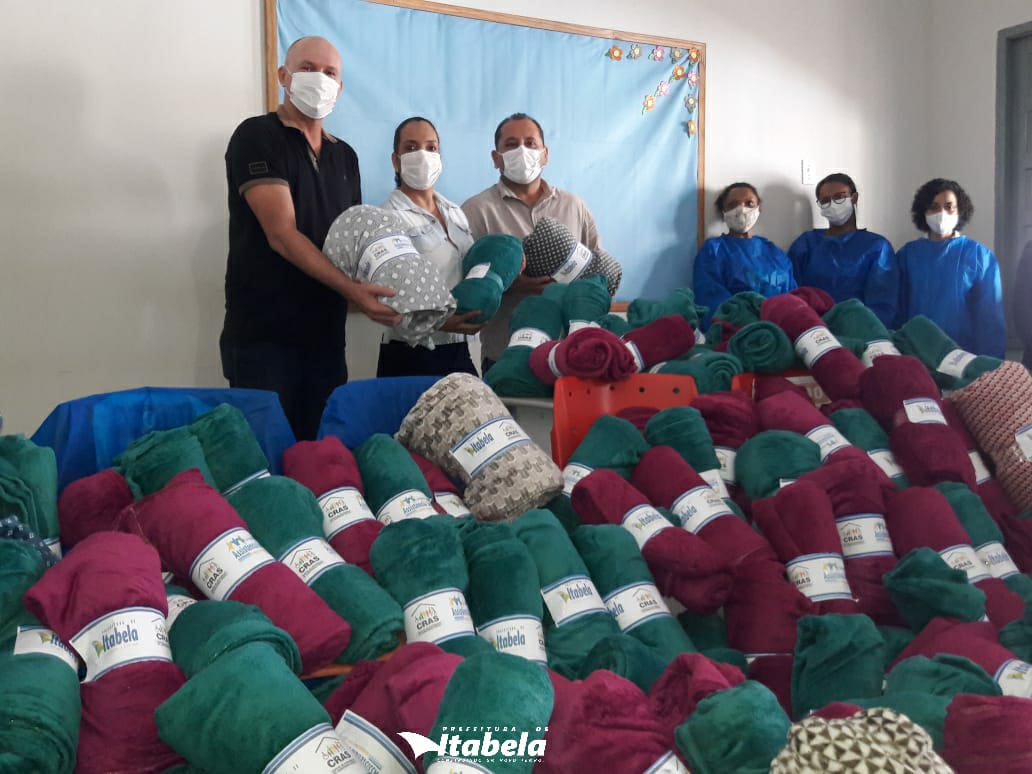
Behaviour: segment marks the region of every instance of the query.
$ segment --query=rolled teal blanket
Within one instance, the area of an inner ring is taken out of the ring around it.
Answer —
[[[42,538],[56,555],[60,556],[59,526],[57,504],[57,492],[58,482],[55,452],[51,448],[37,445],[23,435],[0,436],[0,460],[10,466],[0,466],[0,509],[4,503],[14,506],[14,515],[37,535]],[[22,486],[15,486],[16,480]],[[0,516],[10,515],[0,512]]]
[[[342,663],[374,658],[396,648],[403,627],[401,610],[397,602],[358,566],[346,563],[323,538],[322,525],[323,515],[315,495],[300,483],[281,475],[252,480],[227,499],[245,521],[251,534],[279,561],[285,564],[308,585],[339,615],[351,625],[352,635],[347,648],[337,660]]]
[[[431,738],[446,748],[443,755],[430,754],[423,760],[428,774],[445,774],[452,771],[486,771],[492,774],[530,774],[536,761],[545,754],[545,736],[554,701],[554,688],[545,670],[525,659],[503,653],[486,652],[468,657],[458,664],[447,685],[435,719]],[[466,762],[482,768],[469,768]],[[474,751],[472,741],[478,742]]]
[[[356,759],[354,766],[347,763],[353,755],[338,738],[331,725],[329,715],[287,666],[277,651],[265,643],[252,642],[224,654],[191,679],[155,710],[155,720],[160,738],[194,765],[209,772],[239,772],[245,774],[278,771],[363,771]],[[331,758],[336,768],[328,768]]]
[[[898,488],[906,488],[909,484],[901,466],[899,465],[890,449],[888,436],[871,414],[862,408],[844,408],[831,413],[829,417],[834,425],[852,445],[861,449],[891,478]]]
[[[784,485],[796,479],[804,473],[817,469],[821,464],[820,450],[817,444],[805,437],[788,431],[768,430],[759,433],[746,441],[739,449],[735,462],[735,470],[739,483],[751,499],[757,499],[773,495]]]
[[[843,344],[845,340],[855,340],[859,343],[854,351],[866,366],[870,366],[876,357],[887,354],[892,355],[902,354],[892,342],[892,334],[875,314],[861,300],[853,298],[836,303],[822,318],[829,329]]]
[[[1026,605],[1025,613],[1021,619],[1007,623],[998,633],[1000,644],[1012,651],[1021,660],[1032,663],[1032,606]]]
[[[663,672],[668,662],[663,659],[656,650],[630,635],[622,633],[604,637],[591,649],[581,666],[579,679],[586,679],[594,670],[605,669],[629,680],[646,693]]]
[[[618,625],[604,604],[583,560],[564,528],[551,512],[541,509],[529,511],[512,523],[512,527],[518,539],[526,545],[535,563],[539,588],[544,604],[543,617],[548,666],[564,676],[573,678],[581,673],[583,662],[594,645],[606,637],[620,632]]]
[[[716,692],[702,699],[688,718],[674,730],[678,748],[688,762],[691,774],[767,774],[773,760],[785,745],[791,723],[774,694],[762,684],[752,680],[747,680],[728,689]]]
[[[635,328],[624,318],[619,315],[610,313],[605,315],[598,320],[600,327],[613,333],[620,338]]]
[[[379,433],[373,435],[354,451],[354,455],[360,471],[365,493],[365,500],[379,521],[385,524],[412,518],[426,518],[437,512],[432,503],[433,493],[421,471],[406,449],[397,441],[388,435]]]
[[[370,551],[370,559],[378,582],[386,589],[402,608],[405,634],[408,642],[420,641],[435,644],[449,652],[465,656],[491,648],[487,641],[478,637],[467,601],[469,582],[464,552],[458,532],[447,522],[454,520],[448,517],[448,521],[442,519],[410,519],[390,524],[380,532]]]
[[[584,561],[607,607],[624,633],[629,634],[655,650],[662,660],[668,663],[681,653],[697,652],[696,648],[677,620],[672,615],[655,585],[654,579],[633,536],[621,526],[614,525],[580,526],[572,535],[573,542]]]
[[[740,329],[746,325],[760,320],[760,310],[764,299],[764,295],[751,291],[744,291],[733,295],[718,306],[713,315],[713,319],[728,323],[736,329]]]
[[[969,384],[982,375],[997,368],[1003,361],[996,358],[970,353],[963,350],[934,322],[923,315],[917,315],[906,322],[893,336],[894,343],[903,354],[912,355],[920,359],[933,376],[939,386],[945,389],[959,389]]]
[[[734,354],[713,351],[696,346],[687,357],[668,361],[650,368],[650,373],[692,376],[699,394],[705,394],[730,390],[733,378],[744,371],[742,363]]]
[[[211,470],[208,466],[202,445],[188,426],[167,430],[153,431],[136,440],[124,451],[114,458],[113,465],[125,478],[132,492],[137,499],[160,490],[179,473],[194,468],[199,470],[207,483],[216,486]]]
[[[533,373],[529,366],[530,353],[537,345],[561,338],[564,327],[564,319],[561,306],[550,298],[542,295],[525,297],[515,308],[509,326],[510,338],[507,348],[484,376],[484,380],[498,395],[510,397],[552,397],[554,387],[544,385]]]
[[[882,688],[885,642],[872,620],[865,615],[824,614],[819,616],[808,616],[800,619],[797,626],[797,636],[792,671],[792,706],[795,717],[799,718],[832,702],[880,696]]]
[[[946,617],[969,621],[979,621],[985,616],[985,592],[968,582],[966,570],[951,568],[937,552],[928,547],[919,547],[906,554],[893,569],[884,575],[883,583],[894,605],[914,632],[918,632],[934,618]]]
[[[216,486],[222,493],[229,494],[253,478],[268,474],[269,462],[245,417],[240,410],[228,404],[222,404],[200,416],[189,425],[191,431],[201,444],[209,470]]]
[[[602,275],[595,275],[570,282],[562,302],[562,309],[569,331],[572,332],[589,324],[595,323],[609,312],[611,304],[611,297],[608,291],[606,278]]]
[[[694,292],[691,288],[684,288],[673,289],[662,301],[639,298],[634,300],[629,304],[627,314],[627,321],[634,329],[655,321],[661,317],[673,314],[679,314],[694,327],[698,328],[701,320],[708,311],[707,307],[696,306]]]
[[[469,603],[477,633],[498,651],[522,657],[544,666],[547,662],[542,621],[543,605],[535,562],[525,544],[518,539],[509,524],[482,523],[462,537],[470,581]]]
[[[464,278],[451,291],[457,302],[456,315],[476,311],[481,313],[471,321],[476,324],[485,323],[497,313],[503,293],[510,287],[521,269],[523,258],[523,246],[520,240],[510,235],[498,234],[487,234],[474,242],[463,258],[462,269]]]
[[[547,285],[542,292],[541,296],[562,307],[569,284],[554,282]]]
[[[18,627],[28,625],[39,625],[34,617],[26,611],[22,600],[25,593],[45,572],[46,564],[35,547],[25,541],[6,539],[0,539],[0,652],[10,645],[18,633]]]
[[[727,352],[738,358],[744,370],[750,372],[773,374],[784,372],[796,365],[797,359],[792,342],[781,328],[767,320],[747,324],[733,335],[728,342]]]

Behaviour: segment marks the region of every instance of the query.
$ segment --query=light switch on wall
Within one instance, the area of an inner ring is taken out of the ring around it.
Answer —
[[[815,166],[813,160],[803,159],[801,162],[801,183],[805,185],[812,185],[816,182],[815,175]]]

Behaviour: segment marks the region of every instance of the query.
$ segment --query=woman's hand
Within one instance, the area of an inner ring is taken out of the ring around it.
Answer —
[[[440,329],[441,331],[466,335],[474,335],[480,331],[483,327],[485,323],[475,324],[470,321],[482,314],[478,309],[467,313],[453,315],[447,319]]]

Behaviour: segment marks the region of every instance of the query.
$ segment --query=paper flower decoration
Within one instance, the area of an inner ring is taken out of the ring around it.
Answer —
[[[618,46],[614,45],[606,52],[606,56],[614,61],[620,61],[623,57],[623,53],[622,49]]]
[[[630,48],[627,55],[629,59],[637,59],[641,57],[641,47],[637,44],[633,44]]]
[[[687,76],[687,80],[690,86],[694,88],[698,85],[699,81],[699,76],[697,70],[693,69]]]
[[[670,54],[671,60],[676,62],[678,60],[685,54],[681,49],[677,48],[672,48]]]
[[[656,46],[650,53],[648,59],[655,61],[663,61],[665,54],[665,49],[660,46]]]
[[[689,120],[687,124],[687,129],[689,136],[694,136],[697,132],[697,126],[695,120]]]
[[[690,48],[688,53],[688,57],[692,63],[698,62],[700,57],[700,53],[698,49],[694,48]]]
[[[685,69],[682,65],[677,65],[673,70],[671,76],[672,80],[678,81],[686,77],[686,73]]]
[[[684,100],[684,104],[686,108],[690,112],[694,112],[697,105],[697,101],[695,95],[688,95]]]
[[[661,81],[658,86],[656,92],[656,96],[667,96],[669,89],[669,85],[667,81]]]
[[[645,96],[644,100],[642,114],[652,110],[655,106],[655,98],[652,94]]]

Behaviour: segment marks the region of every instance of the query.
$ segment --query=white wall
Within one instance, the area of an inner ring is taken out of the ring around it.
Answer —
[[[53,406],[72,397],[144,384],[223,385],[216,346],[222,320],[226,217],[223,153],[229,134],[242,118],[262,111],[260,4],[255,0],[164,0],[68,2],[41,0],[33,3],[0,2],[5,22],[0,37],[4,75],[1,100],[18,118],[4,120],[0,230],[5,239],[0,290],[0,404],[7,432],[32,432]],[[943,71],[967,68],[966,87],[992,110],[994,44],[979,39],[977,56],[950,57],[931,35],[963,39],[969,21],[994,37],[993,22],[976,6],[953,0],[958,14],[939,13],[939,2],[787,0],[732,5],[722,0],[640,0],[634,3],[612,0],[478,0],[477,7],[635,32],[701,40],[708,45],[706,163],[707,207],[724,183],[743,178],[758,184],[766,202],[760,230],[784,246],[812,221],[812,190],[799,184],[799,161],[805,156],[816,161],[818,177],[840,168],[854,174],[861,188],[861,220],[899,243],[910,236],[906,213],[914,187],[942,167],[932,161],[955,157],[955,148],[927,142],[935,111],[926,97]],[[974,188],[981,204],[979,239],[991,234],[992,127],[977,134],[978,149],[967,148],[960,178],[986,177],[987,195]],[[378,337],[368,321],[355,318],[349,322],[349,363],[355,379],[372,375]],[[1008,20],[1025,0],[997,1]]]

